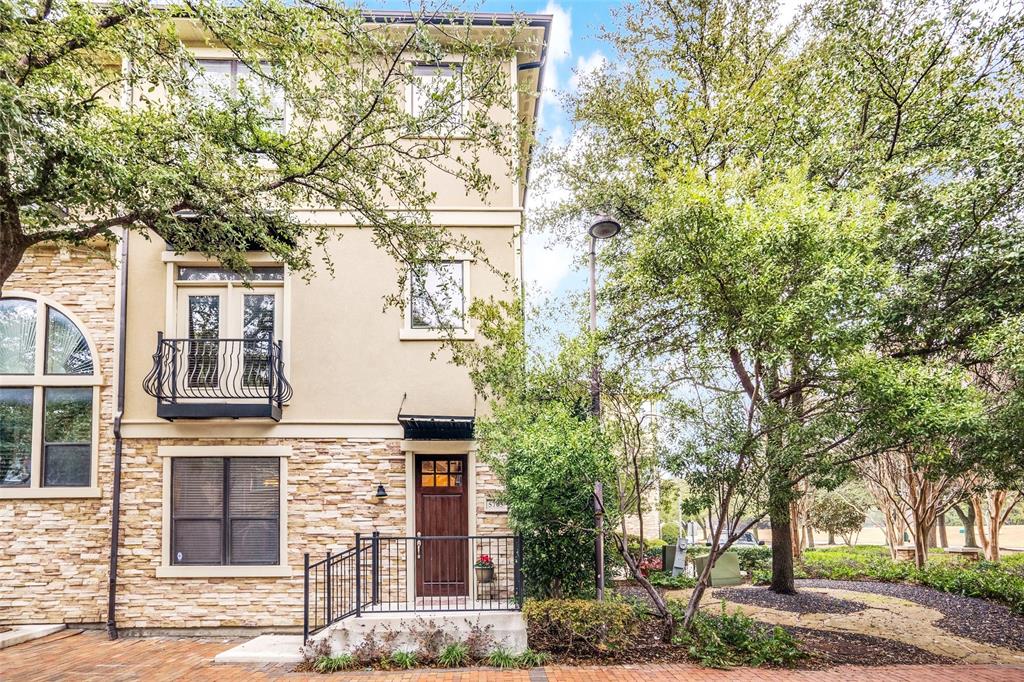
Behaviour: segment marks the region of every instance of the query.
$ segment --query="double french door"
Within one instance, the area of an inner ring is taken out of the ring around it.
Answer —
[[[178,288],[178,336],[185,344],[179,350],[179,379],[186,395],[214,394],[236,398],[263,398],[272,379],[275,341],[281,338],[281,287],[263,286],[244,287],[239,284],[229,283],[223,286],[187,286]]]

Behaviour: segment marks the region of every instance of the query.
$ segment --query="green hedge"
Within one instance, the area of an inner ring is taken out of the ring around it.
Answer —
[[[895,562],[890,559],[886,549],[877,547],[818,549],[805,551],[798,567],[797,576],[835,580],[876,580],[886,582],[909,582],[964,596],[984,598],[1006,604],[1016,612],[1024,614],[1024,576],[1019,571],[1024,561],[1015,558],[1000,563],[980,562],[973,564],[961,564],[942,559],[931,558],[929,564],[920,570],[910,561]],[[760,584],[768,581],[771,577],[762,570],[755,574],[755,582]]]
[[[759,546],[732,547],[726,551],[735,552],[738,556],[740,569],[750,574],[758,570],[771,569],[771,547],[767,545]],[[687,548],[687,554],[691,561],[695,557],[710,554],[710,547],[705,545],[696,545]]]
[[[528,600],[523,607],[523,615],[527,623],[529,644],[536,651],[610,654],[618,652],[631,645],[640,633],[641,622],[648,618],[646,611],[622,600],[608,599],[601,601],[578,599],[547,599],[543,600]]]

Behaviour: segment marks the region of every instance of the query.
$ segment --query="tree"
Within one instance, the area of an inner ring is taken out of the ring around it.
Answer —
[[[810,522],[813,527],[827,532],[831,535],[839,535],[848,546],[856,544],[856,539],[867,518],[866,508],[869,502],[866,491],[863,486],[853,482],[849,482],[832,491],[815,491],[809,511]]]
[[[838,450],[851,462],[902,445],[895,437],[885,444],[886,423],[909,438],[940,438],[936,448],[917,440],[918,453],[968,455],[927,422],[928,405],[906,395],[920,422],[904,430],[900,422],[899,386],[880,380],[875,364],[899,373],[891,363],[929,361],[957,370],[980,362],[971,345],[979,334],[1024,312],[1024,228],[1017,218],[1024,195],[1024,147],[1020,123],[1024,73],[1017,67],[1024,19],[1011,13],[975,12],[970,2],[917,0],[824,0],[810,4],[801,25],[776,28],[774,2],[647,0],[627,14],[622,30],[607,37],[620,53],[619,66],[596,71],[568,98],[581,133],[570,148],[553,150],[547,160],[569,189],[569,198],[545,217],[555,230],[576,222],[581,214],[610,210],[623,220],[626,235],[603,252],[617,272],[605,297],[616,304],[619,350],[676,364],[711,358],[705,377],[733,379],[723,390],[739,389],[761,406],[758,421],[770,452],[769,504],[774,538],[791,536],[790,504],[800,495],[794,487],[814,472],[839,475]],[[793,588],[791,543],[774,542],[772,589],[789,593]],[[724,244],[712,238],[719,223],[730,225],[732,205],[745,205],[752,227]],[[792,205],[769,201],[768,187],[801,186]],[[957,406],[939,422],[955,425],[965,413]],[[757,177],[738,189],[736,176],[747,171]],[[935,408],[956,403],[932,394]],[[839,238],[821,240],[831,228]],[[871,392],[883,385],[896,393]]]
[[[524,314],[520,302],[476,302],[471,310],[487,343],[457,350],[456,359],[468,366],[475,385],[483,396],[490,399],[491,413],[478,419],[476,430],[480,458],[490,465],[503,485],[503,499],[508,505],[510,527],[524,536],[524,574],[531,594],[541,597],[568,597],[593,594],[595,582],[593,485],[601,480],[610,490],[613,472],[609,443],[590,414],[587,355],[579,345],[567,342],[551,357],[533,352],[526,343]],[[611,523],[616,519],[612,508]]]
[[[0,288],[17,266],[27,248],[43,243],[80,244],[95,238],[115,242],[121,229],[153,231],[178,251],[198,251],[243,274],[249,271],[243,253],[248,249],[265,250],[298,272],[310,273],[315,248],[329,238],[329,230],[300,220],[293,210],[302,205],[328,206],[373,231],[375,244],[401,262],[417,264],[455,248],[475,248],[431,225],[428,207],[434,197],[424,183],[427,173],[439,170],[479,193],[494,185],[479,160],[490,153],[516,159],[518,140],[509,96],[508,63],[517,29],[487,37],[473,31],[466,17],[424,12],[411,22],[368,21],[362,12],[331,0],[293,3],[275,0],[225,4],[214,0],[186,0],[168,5],[137,0],[112,2],[1,0],[0,17]],[[206,43],[227,47],[244,73],[231,88],[210,86],[178,31],[186,25]],[[410,54],[423,63],[438,64],[451,53],[463,59],[457,78],[432,89],[415,116],[404,107],[403,92],[418,78],[407,65]],[[286,105],[290,124],[281,127]]]

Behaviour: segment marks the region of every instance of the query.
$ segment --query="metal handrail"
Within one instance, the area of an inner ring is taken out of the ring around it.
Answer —
[[[327,552],[325,558],[311,562],[309,553],[304,555],[304,639],[343,619],[371,613],[478,611],[504,611],[521,609],[524,595],[522,567],[523,545],[521,535],[479,535],[383,536],[375,532],[369,535],[356,533],[353,546],[338,553]],[[490,570],[476,568],[474,564],[486,553],[494,564]]]
[[[283,361],[283,342],[257,338],[165,338],[160,332],[153,360],[153,366],[142,382],[146,393],[165,403],[205,400],[264,400],[279,407],[292,398],[292,388],[284,374]]]

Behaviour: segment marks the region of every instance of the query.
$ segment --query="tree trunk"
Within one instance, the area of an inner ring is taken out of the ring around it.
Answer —
[[[831,545],[835,545],[835,535],[834,531],[830,530],[828,532],[828,544]]]
[[[938,532],[939,546],[944,549],[948,548],[948,542],[946,526],[946,514],[942,513],[938,518]]]
[[[963,545],[969,547],[977,547],[977,541],[975,535],[975,514],[973,506],[968,503],[966,506],[967,512],[964,512],[958,504],[952,507],[964,529],[964,536]]]
[[[790,534],[792,549],[792,553],[795,559],[800,557],[803,544],[801,529],[799,509],[796,501],[789,502],[790,524]]]
[[[617,546],[630,574],[644,589],[653,603],[658,614],[662,618],[664,625],[662,640],[666,644],[671,643],[675,633],[675,624],[673,614],[668,608],[661,594],[640,571],[636,559],[628,549],[628,536],[620,537],[616,534]],[[643,541],[641,538],[640,547],[641,558],[643,554]]]
[[[19,265],[27,248],[24,239],[20,238],[14,222],[15,218],[7,219],[0,214],[0,296],[2,294],[5,283]]]
[[[929,531],[928,535],[928,539],[927,546],[930,548],[934,548],[938,547],[937,529],[934,524]]]
[[[975,523],[975,530],[985,557],[987,560],[991,555],[991,539],[988,535],[985,524],[985,513],[983,505],[979,495],[972,495],[969,500],[973,512]]]
[[[811,524],[805,525],[806,543],[806,548],[815,548],[814,531]]]
[[[773,505],[770,517],[773,538],[772,547],[772,577],[769,589],[773,592],[780,594],[795,594],[794,565],[794,555],[793,551],[791,517],[790,509],[788,504]]]
[[[922,518],[915,516],[914,521],[915,525],[914,532],[915,558],[915,564],[918,569],[924,568],[927,561],[927,539],[929,532],[927,525]]]

